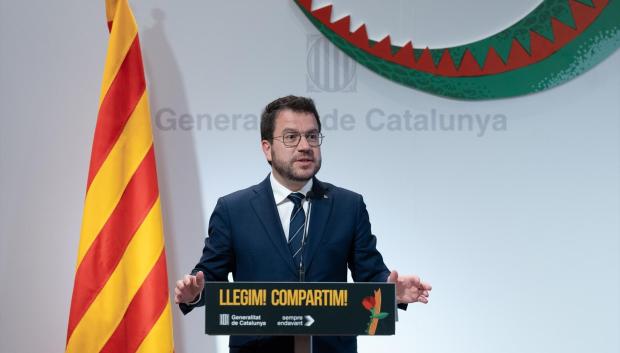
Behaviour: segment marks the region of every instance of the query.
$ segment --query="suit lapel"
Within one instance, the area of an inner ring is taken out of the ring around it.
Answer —
[[[310,219],[307,248],[304,255],[305,258],[304,263],[306,270],[308,270],[316,252],[319,251],[319,246],[325,233],[325,228],[328,223],[333,201],[328,192],[328,189],[326,185],[315,178],[313,185],[313,191],[317,197],[312,200],[312,206],[310,214]]]
[[[289,249],[286,242],[286,238],[284,234],[283,229],[275,203],[275,201],[270,183],[269,176],[254,188],[255,196],[251,201],[252,206],[256,214],[264,227],[268,237],[274,246],[277,252],[282,258],[288,268],[296,275],[298,275]]]

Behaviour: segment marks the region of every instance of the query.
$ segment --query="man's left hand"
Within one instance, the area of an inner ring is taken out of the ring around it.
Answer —
[[[410,276],[399,276],[398,271],[392,271],[388,277],[387,282],[396,284],[396,298],[398,304],[420,302],[426,304],[429,300],[429,293],[432,289],[431,285],[422,281],[419,277],[414,275]]]

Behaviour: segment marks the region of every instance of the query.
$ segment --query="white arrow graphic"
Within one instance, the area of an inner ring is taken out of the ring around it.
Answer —
[[[309,315],[306,315],[305,317],[306,321],[305,326],[310,326],[314,323],[314,319]]]

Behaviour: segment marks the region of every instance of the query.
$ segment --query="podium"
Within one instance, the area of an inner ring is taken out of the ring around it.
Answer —
[[[312,353],[312,336],[331,335],[345,336],[350,335],[395,335],[396,300],[394,283],[350,283],[314,282],[207,282],[205,286],[203,295],[205,299],[205,333],[211,335],[293,336],[295,337],[295,353]]]

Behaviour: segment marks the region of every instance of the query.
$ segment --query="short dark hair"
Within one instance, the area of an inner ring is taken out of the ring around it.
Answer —
[[[261,140],[265,140],[272,141],[275,127],[275,122],[278,112],[288,109],[295,112],[310,113],[314,115],[317,122],[319,133],[321,130],[321,124],[318,112],[312,99],[307,97],[302,97],[289,95],[277,99],[267,105],[264,110],[261,116],[261,123],[260,127],[261,131]]]

